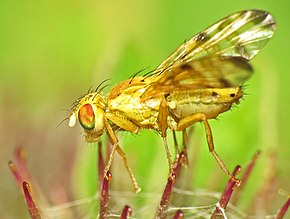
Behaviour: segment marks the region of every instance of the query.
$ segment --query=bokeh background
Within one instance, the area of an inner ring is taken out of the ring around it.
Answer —
[[[126,79],[143,68],[153,69],[184,41],[220,19],[234,12],[247,9],[261,9],[271,12],[277,21],[277,29],[274,36],[261,52],[252,62],[256,74],[247,82],[246,95],[239,106],[210,122],[217,151],[230,170],[237,164],[246,165],[257,150],[261,150],[262,154],[245,190],[240,206],[241,210],[253,215],[271,215],[281,206],[290,190],[289,183],[290,134],[289,115],[290,110],[289,85],[290,80],[289,67],[290,36],[289,15],[290,2],[285,0],[271,1],[254,1],[250,0],[238,1],[196,1],[192,0],[174,1],[159,0],[135,1],[131,0],[115,1],[79,0],[47,1],[16,1],[1,0],[0,5],[0,218],[29,218],[23,197],[8,169],[7,162],[12,159],[15,148],[21,146],[26,149],[27,163],[34,178],[49,204],[55,205],[91,196],[96,193],[96,160],[97,146],[87,145],[82,138],[80,127],[68,128],[67,121],[61,122],[68,117],[71,104],[91,87],[95,87],[104,80],[110,78],[105,93],[115,84]],[[137,135],[120,133],[121,144],[127,155],[138,182],[143,190],[140,196],[144,197],[148,194],[157,194],[150,203],[158,203],[167,178],[167,161],[161,139],[153,131],[143,131]],[[188,170],[192,174],[185,182],[185,188],[199,188],[220,192],[227,180],[208,151],[203,125],[197,124],[190,147],[190,156],[195,158]],[[127,173],[117,155],[112,168],[113,175],[112,188],[116,191],[125,191],[134,195]],[[138,199],[138,203],[126,203],[121,197],[117,202],[134,206],[133,210],[138,213],[138,208],[155,213],[155,207],[146,207],[146,200]],[[261,199],[270,198],[277,201],[265,203]],[[69,195],[63,195],[63,190]]]

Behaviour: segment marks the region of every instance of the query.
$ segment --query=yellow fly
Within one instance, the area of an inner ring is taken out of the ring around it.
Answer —
[[[169,164],[170,176],[173,172],[173,166],[166,139],[166,130],[182,131],[184,136],[187,128],[198,122],[203,122],[205,126],[207,142],[210,151],[219,165],[229,178],[233,179],[239,184],[239,180],[233,177],[229,172],[215,150],[210,126],[207,120],[215,118],[221,113],[230,109],[233,104],[238,104],[243,94],[242,85],[250,77],[252,69],[248,62],[256,55],[272,36],[275,30],[275,21],[270,13],[259,10],[247,10],[232,14],[199,33],[181,45],[162,63],[149,75],[133,77],[120,83],[113,87],[107,96],[103,95],[101,91],[92,92],[77,100],[74,105],[72,114],[69,121],[69,126],[73,127],[78,119],[87,142],[94,142],[99,141],[101,135],[106,132],[112,144],[112,148],[108,162],[105,168],[104,177],[110,168],[115,151],[121,155],[128,171],[136,192],[140,190],[129,167],[125,154],[120,147],[115,132],[121,130],[137,133],[142,129],[153,129],[158,131],[163,139]]]

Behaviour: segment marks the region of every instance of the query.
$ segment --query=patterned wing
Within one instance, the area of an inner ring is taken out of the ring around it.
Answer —
[[[251,67],[248,63],[262,48],[272,36],[275,30],[275,22],[273,17],[267,12],[258,10],[249,10],[235,13],[219,21],[193,37],[179,47],[162,63],[157,67],[151,76],[153,81],[147,88],[142,97],[147,99],[156,95],[164,94],[176,91],[201,88],[216,87],[228,87],[240,85],[251,76]]]

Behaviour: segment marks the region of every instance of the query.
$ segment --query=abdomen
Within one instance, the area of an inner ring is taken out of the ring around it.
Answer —
[[[169,112],[171,114],[176,118],[181,119],[196,113],[204,113],[208,119],[215,118],[221,113],[229,110],[233,103],[238,103],[243,93],[241,87],[235,87],[231,88],[217,88],[199,89],[190,91],[176,92],[171,94],[166,98],[168,102]]]

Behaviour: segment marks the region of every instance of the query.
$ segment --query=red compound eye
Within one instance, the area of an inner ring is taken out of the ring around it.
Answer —
[[[91,104],[86,104],[80,107],[78,114],[78,118],[82,127],[87,130],[90,130],[94,129],[95,125],[95,115]]]

